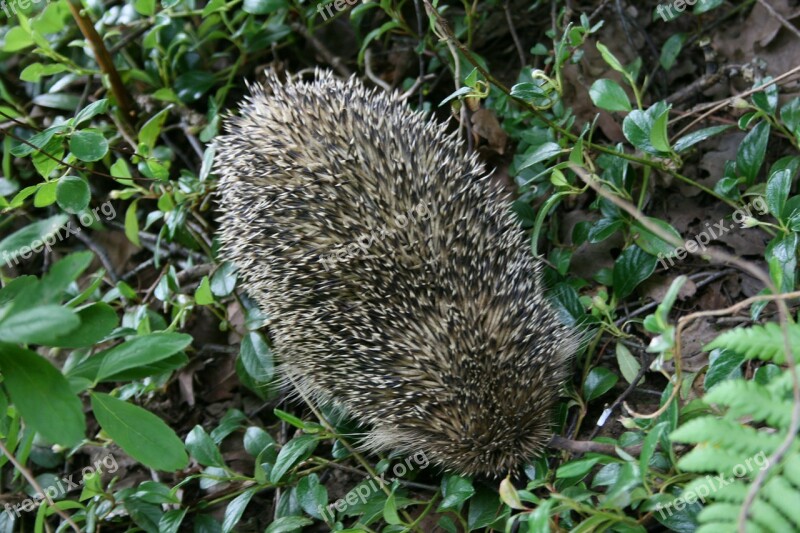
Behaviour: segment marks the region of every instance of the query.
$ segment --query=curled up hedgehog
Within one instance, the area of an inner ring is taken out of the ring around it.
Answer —
[[[515,471],[543,449],[551,434],[551,409],[568,374],[577,335],[562,323],[543,295],[539,263],[531,253],[528,239],[510,211],[510,201],[494,184],[477,156],[463,156],[456,134],[446,134],[446,126],[409,109],[397,95],[368,89],[354,77],[346,82],[319,71],[314,80],[281,82],[270,73],[266,85],[252,87],[237,116],[227,119],[226,133],[217,139],[215,168],[218,175],[222,256],[237,265],[246,291],[269,316],[271,336],[285,380],[316,401],[334,403],[371,429],[363,443],[368,449],[423,453],[433,462],[460,474],[496,476]]]

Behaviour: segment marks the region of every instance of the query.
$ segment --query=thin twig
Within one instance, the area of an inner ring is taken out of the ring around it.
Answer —
[[[36,491],[40,495],[44,497],[49,505],[77,532],[81,531],[79,527],[67,513],[58,507],[49,495],[44,491],[30,471],[21,464],[11,452],[7,448],[4,441],[0,438],[0,450],[9,460],[17,470],[30,484]]]

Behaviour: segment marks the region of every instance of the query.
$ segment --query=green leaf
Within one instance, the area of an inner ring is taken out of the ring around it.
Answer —
[[[245,369],[250,376],[257,382],[263,383],[271,381],[274,375],[274,363],[272,353],[261,334],[256,332],[249,332],[242,340],[240,350],[240,356]]]
[[[520,171],[533,165],[553,158],[559,155],[562,150],[560,146],[553,142],[546,142],[538,146],[531,154],[527,155],[517,170]]]
[[[179,99],[185,103],[190,103],[199,100],[215,83],[215,77],[212,73],[204,71],[191,71],[181,74],[174,82],[173,89],[175,90]],[[284,3],[284,0],[245,0],[245,11],[248,2],[256,2],[260,3],[267,2],[275,2]]]
[[[131,202],[126,211],[124,226],[125,230],[125,234],[129,241],[137,246],[141,246],[139,239],[139,226],[137,214],[138,199]]]
[[[276,461],[269,476],[270,482],[274,484],[279,482],[288,471],[297,464],[309,457],[318,444],[317,438],[311,435],[301,435],[294,438],[288,442],[281,448]]]
[[[214,441],[200,425],[196,425],[187,436],[185,442],[186,447],[190,454],[201,464],[205,466],[216,466],[224,469],[225,464],[222,456]]]
[[[146,155],[150,155],[161,132],[164,123],[170,111],[170,107],[167,107],[156,114],[147,121],[141,129],[139,133],[139,144],[140,152]]]
[[[785,205],[789,195],[792,184],[793,173],[791,169],[786,168],[771,173],[767,181],[765,197],[769,211],[775,218],[782,220]]]
[[[394,491],[387,497],[384,505],[383,512],[383,518],[385,522],[391,525],[398,525],[402,523],[402,521],[398,514],[397,509],[397,505],[395,499]]]
[[[709,367],[704,380],[704,389],[708,391],[721,382],[731,379],[742,377],[741,366],[746,358],[743,354],[728,350],[713,350],[709,357]]]
[[[240,520],[246,508],[253,496],[261,488],[257,487],[252,487],[233,499],[228,505],[225,511],[222,527],[223,533],[229,533],[233,530],[235,526]]]
[[[583,395],[587,402],[591,401],[601,396],[614,387],[618,380],[618,376],[607,369],[603,367],[594,367],[587,376],[583,384]]]
[[[326,487],[320,483],[319,478],[315,472],[302,478],[298,483],[296,487],[296,494],[298,502],[304,511],[309,515],[318,519],[323,519],[323,517],[318,510],[325,507],[328,501],[328,495]]]
[[[80,321],[80,326],[68,333],[59,336],[48,342],[49,346],[68,348],[75,348],[92,346],[103,339],[118,325],[119,321],[115,310],[109,305],[103,302],[98,302],[78,311],[78,317]]]
[[[629,383],[633,383],[637,376],[641,368],[639,361],[634,357],[625,345],[620,342],[616,343],[616,357],[621,372],[625,380]]]
[[[80,320],[73,310],[57,305],[43,305],[27,309],[17,310],[12,308],[11,312],[0,321],[0,341],[24,344],[47,344],[59,337],[77,328],[80,324]]]
[[[170,427],[155,415],[137,406],[103,393],[93,392],[91,396],[92,409],[97,420],[104,431],[129,455],[147,467],[166,472],[173,472],[186,467],[189,459],[181,441]]]
[[[446,476],[442,481],[442,494],[443,498],[436,512],[440,512],[451,509],[454,510],[458,508],[471,497],[475,494],[475,490],[473,486],[472,482],[469,478],[453,474]]]
[[[256,457],[268,447],[276,445],[274,439],[265,431],[261,428],[253,426],[246,429],[243,441],[245,450],[252,456]]]
[[[736,161],[736,169],[738,174],[744,177],[747,185],[753,184],[763,163],[769,139],[770,131],[770,124],[765,119],[759,123],[746,135],[738,149]]]
[[[86,425],[81,402],[73,392],[64,376],[44,358],[33,352],[10,344],[0,344],[0,367],[3,377],[3,384],[16,407],[27,424],[49,441],[68,447],[74,446],[84,439]]]
[[[67,175],[58,180],[56,192],[56,199],[59,206],[65,211],[72,214],[76,214],[81,212],[87,208],[91,199],[91,195],[88,183],[80,177]]]
[[[658,151],[667,153],[672,151],[669,141],[667,129],[669,118],[669,111],[670,107],[668,106],[665,110],[658,115],[653,122],[653,126],[650,132],[650,143]]]
[[[643,281],[650,277],[655,269],[657,259],[637,246],[633,245],[624,250],[616,260],[613,273],[613,287],[615,295],[620,299],[626,298]]]
[[[70,137],[69,144],[70,151],[79,159],[86,162],[93,162],[102,159],[108,152],[109,147],[108,142],[102,133],[93,129],[86,129],[74,132]]]
[[[21,144],[11,150],[11,154],[17,157],[24,157],[32,153],[38,149],[42,149],[53,139],[55,135],[62,133],[68,128],[64,124],[48,128],[38,133],[27,139],[27,143]]]
[[[692,146],[726,130],[730,128],[730,125],[720,125],[705,128],[692,132],[677,140],[674,145],[674,150],[679,153],[683,152]]]
[[[294,516],[284,516],[273,521],[266,529],[263,533],[291,533],[302,529],[303,527],[312,525],[313,521],[304,517]]]
[[[44,65],[40,63],[33,63],[25,68],[20,74],[20,79],[24,81],[36,83],[40,81],[43,76],[48,76],[62,72],[68,71],[69,67],[63,64],[59,63]]]
[[[622,74],[627,76],[628,72],[614,55],[610,51],[607,47],[600,42],[597,42],[596,46],[601,55],[608,65],[618,72]]]
[[[384,34],[400,26],[400,22],[395,20],[391,20],[386,22],[379,27],[372,30],[365,36],[358,54],[357,60],[359,64],[363,63],[366,50],[370,43]]]
[[[213,303],[214,299],[211,291],[209,278],[206,276],[204,276],[195,292],[195,300],[198,305],[209,305]]]
[[[724,0],[698,0],[694,8],[693,12],[696,16],[710,11],[717,8],[723,4]]]
[[[235,266],[229,262],[225,262],[211,275],[211,291],[213,295],[219,298],[225,297],[231,294],[235,288],[238,276],[238,273]]]
[[[591,457],[574,460],[560,466],[559,467],[556,472],[556,478],[559,479],[582,478],[591,471],[594,466],[600,461],[600,457]]]
[[[670,36],[665,42],[662,48],[659,61],[662,67],[665,71],[669,71],[675,63],[676,60],[681,50],[686,37],[686,35],[682,33],[677,33]]]
[[[107,99],[100,99],[90,104],[80,111],[73,119],[73,126],[76,127],[82,123],[98,115],[106,113],[109,103]]]
[[[650,254],[656,256],[662,255],[667,256],[671,255],[676,249],[675,244],[682,243],[683,239],[676,229],[666,222],[660,219],[652,217],[645,217],[651,224],[659,228],[667,234],[672,236],[672,242],[666,242],[646,228],[639,220],[635,220],[632,224],[632,229],[636,230],[634,237],[634,242],[645,251]]]
[[[246,12],[255,15],[267,15],[275,12],[281,9],[288,8],[288,2],[285,0],[245,0],[242,9]]]
[[[612,80],[608,79],[598,79],[592,85],[589,91],[589,95],[596,106],[607,111],[632,111],[629,99],[623,88],[619,84]]]
[[[8,52],[16,52],[26,48],[35,44],[29,32],[18,26],[12,26],[5,35],[5,41],[3,51]]]
[[[96,358],[102,358],[96,379],[99,382],[109,377],[129,369],[163,360],[185,349],[192,341],[192,336],[185,334],[166,332],[158,332],[143,336],[138,336],[132,339],[94,356]]]

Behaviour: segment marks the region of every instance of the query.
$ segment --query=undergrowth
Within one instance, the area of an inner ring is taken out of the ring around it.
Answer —
[[[800,229],[800,99],[793,90],[800,67],[777,73],[755,56],[734,67],[714,55],[708,36],[722,24],[744,24],[762,3],[700,0],[671,21],[662,21],[653,1],[646,8],[621,2],[430,2],[426,0],[337,3],[324,20],[317,4],[292,0],[109,0],[5,1],[0,35],[1,273],[0,306],[0,464],[3,511],[0,531],[301,531],[679,531],[800,531],[799,379],[800,327],[796,323],[798,233]],[[563,320],[586,333],[554,420],[554,444],[513,479],[471,479],[441,472],[424,457],[376,457],[358,452],[357,427],[339,414],[286,398],[277,386],[266,318],[237,288],[236,269],[216,260],[213,145],[225,112],[245,94],[245,80],[258,80],[264,65],[281,73],[321,65],[408,93],[410,106],[451,118],[465,144],[506,174],[520,223],[530,234],[531,252],[546,260],[545,281]],[[724,155],[717,167],[699,169],[712,146]],[[723,78],[730,83],[728,94],[712,98],[707,91]],[[731,244],[720,238],[726,232],[755,245]],[[791,24],[784,19],[775,25],[792,38]],[[704,212],[723,215],[702,225]],[[695,61],[704,68],[675,73]],[[574,94],[580,81],[589,100]]]

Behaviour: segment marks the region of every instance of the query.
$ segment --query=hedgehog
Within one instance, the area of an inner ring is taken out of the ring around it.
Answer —
[[[265,83],[250,86],[237,114],[230,114],[215,142],[215,172],[218,178],[220,256],[238,267],[242,288],[268,316],[268,328],[283,380],[312,401],[336,405],[367,429],[360,444],[370,452],[423,453],[430,461],[453,473],[496,477],[515,472],[543,450],[552,434],[552,409],[569,374],[570,357],[576,348],[577,334],[563,322],[544,296],[541,261],[533,256],[525,232],[512,213],[510,195],[497,186],[476,154],[465,155],[456,132],[448,134],[447,125],[408,107],[399,94],[369,89],[355,76],[346,81],[319,69],[310,82],[298,79],[281,82],[274,73],[267,73]]]

